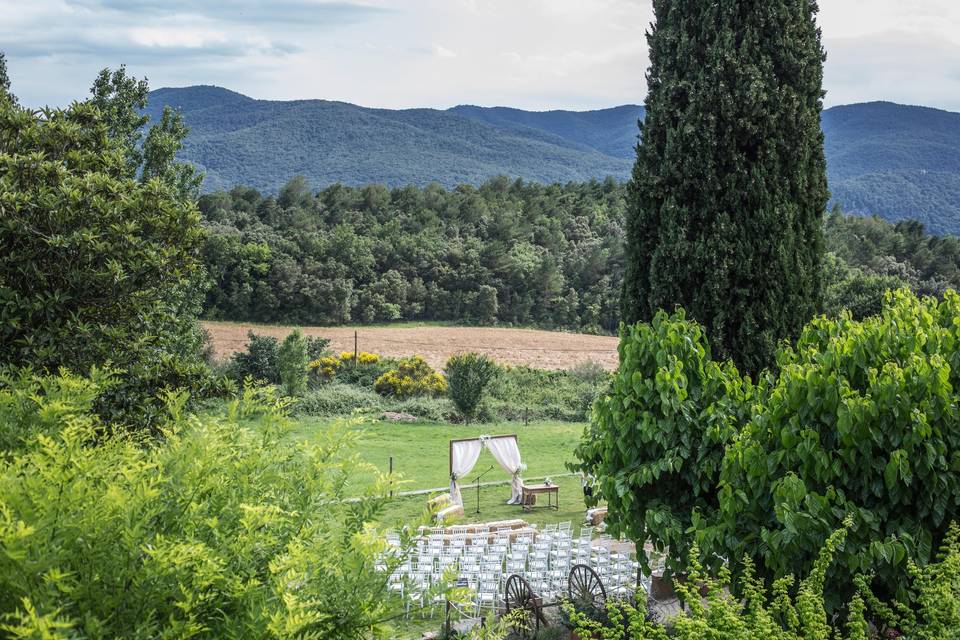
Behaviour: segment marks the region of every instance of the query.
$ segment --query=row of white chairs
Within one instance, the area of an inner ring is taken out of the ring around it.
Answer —
[[[586,564],[597,572],[611,597],[628,598],[635,589],[638,564],[625,554],[610,551],[611,537],[604,535],[594,541],[592,527],[583,527],[577,537],[573,536],[571,522],[548,525],[535,533],[517,533],[515,528],[485,532],[477,527],[426,530],[419,540],[413,553],[389,578],[390,588],[400,593],[410,608],[414,606],[421,608],[442,602],[442,597],[436,597],[434,602],[428,602],[427,593],[453,571],[458,576],[460,583],[473,591],[476,608],[499,609],[503,604],[506,582],[511,574],[523,575],[537,595],[545,602],[554,601],[566,591],[569,572],[574,564]],[[398,537],[388,537],[388,541],[397,543]]]

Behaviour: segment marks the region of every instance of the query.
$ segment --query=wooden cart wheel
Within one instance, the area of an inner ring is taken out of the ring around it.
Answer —
[[[522,617],[522,624],[518,624],[514,631],[523,638],[533,638],[539,631],[542,615],[538,598],[533,592],[528,582],[521,575],[513,574],[508,578],[505,589],[505,601],[507,615],[516,610],[526,611]]]
[[[572,567],[568,580],[568,597],[576,606],[587,606],[602,610],[606,600],[606,592],[599,575],[587,565],[579,564]]]

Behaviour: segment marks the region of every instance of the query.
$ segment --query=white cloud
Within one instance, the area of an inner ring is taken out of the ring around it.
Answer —
[[[130,38],[135,44],[147,47],[197,49],[212,45],[219,45],[228,41],[226,34],[220,31],[163,27],[139,27],[130,30]]]
[[[97,69],[126,62],[134,74],[149,77],[152,87],[215,83],[264,99],[329,98],[382,107],[447,106],[459,103],[495,104],[534,108],[591,108],[643,101],[648,58],[644,34],[652,19],[652,0],[278,0],[269,3],[251,0],[0,0],[0,47],[7,52],[15,90],[27,104],[63,104],[84,95]],[[960,110],[960,4],[954,0],[822,0],[820,21],[828,54],[825,78],[829,104],[885,99]]]
[[[455,52],[439,44],[433,44],[433,52],[435,56],[442,58],[453,58],[457,56]]]

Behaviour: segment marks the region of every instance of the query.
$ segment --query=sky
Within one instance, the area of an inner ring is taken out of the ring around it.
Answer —
[[[502,105],[531,109],[588,109],[643,102],[648,58],[644,34],[652,19],[651,0],[212,0],[0,0],[0,50],[5,51],[14,92],[24,104],[62,106],[86,96],[98,69],[125,64],[136,77],[148,77],[151,88],[213,83],[261,99],[327,99],[385,108],[431,107],[444,108],[459,104]],[[821,0],[819,20],[828,57],[825,73],[828,106],[883,99],[960,111],[960,3],[955,0]]]

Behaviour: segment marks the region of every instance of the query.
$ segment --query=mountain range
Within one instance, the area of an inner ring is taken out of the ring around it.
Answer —
[[[213,85],[158,89],[150,93],[147,114],[158,120],[165,104],[180,110],[191,131],[179,156],[206,171],[205,190],[227,189],[240,183],[273,193],[294,175],[302,174],[315,189],[337,182],[352,185],[381,182],[390,186],[436,182],[451,188],[462,183],[477,184],[498,174],[540,182],[580,181],[609,176],[626,180],[632,166],[639,122],[644,113],[642,106],[628,105],[593,111],[526,111],[512,108],[463,105],[444,110],[422,108],[399,110],[368,108],[342,102],[321,100],[261,101]],[[854,213],[875,213],[891,221],[910,218],[922,221],[931,232],[960,234],[960,114],[922,107],[877,102],[828,108],[822,117],[830,185],[835,203]]]

